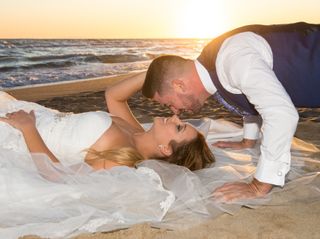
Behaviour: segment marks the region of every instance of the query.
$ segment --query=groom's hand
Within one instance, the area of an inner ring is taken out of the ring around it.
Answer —
[[[273,188],[272,184],[264,183],[261,182],[256,179],[252,179],[254,180],[250,183],[245,183],[239,182],[227,183],[220,187],[215,190],[212,195],[215,200],[223,202],[230,202],[239,200],[244,199],[250,199],[262,197],[266,195]]]
[[[225,148],[240,149],[253,148],[255,145],[257,140],[243,139],[243,140],[239,142],[229,141],[218,141],[211,145],[221,148]]]

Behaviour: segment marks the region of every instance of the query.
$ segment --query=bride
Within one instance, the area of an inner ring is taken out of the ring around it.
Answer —
[[[168,162],[184,166],[192,170],[201,169],[214,162],[214,158],[205,141],[204,136],[188,123],[184,123],[176,115],[169,118],[156,117],[152,127],[146,131],[137,121],[128,107],[127,100],[142,87],[143,81],[140,77],[135,76],[118,83],[106,90],[106,101],[110,114],[103,112],[90,112],[79,114],[67,114],[47,109],[36,104],[9,100],[10,96],[4,96],[7,100],[7,110],[15,112],[6,113],[6,117],[1,117],[0,121],[7,123],[22,132],[27,146],[31,153],[46,153],[53,162],[60,162],[65,165],[71,165],[84,161],[95,169],[109,168],[121,165],[134,166],[137,162],[147,159],[162,159]],[[24,112],[29,110],[30,113]]]
[[[118,83],[106,90],[106,99],[110,114],[103,112],[90,112],[78,114],[62,113],[31,102],[19,101],[4,92],[0,92],[0,204],[0,238],[16,238],[26,235],[38,235],[43,237],[58,238],[74,235],[84,232],[107,231],[127,227],[140,222],[160,222],[178,197],[184,201],[188,200],[165,188],[162,183],[163,178],[148,166],[140,165],[136,170],[133,166],[141,160],[160,158],[163,163],[157,164],[163,171],[172,174],[167,170],[176,165],[166,166],[167,162],[188,167],[192,170],[202,168],[215,160],[202,135],[194,127],[181,121],[175,116],[168,118],[155,118],[151,128],[145,131],[131,113],[125,101],[143,85],[136,77]],[[172,186],[182,193],[187,191],[191,181],[184,180],[177,184],[169,178],[174,178],[177,168],[173,168],[172,176],[165,176],[166,180],[172,181]],[[126,165],[131,167],[113,167],[119,165]],[[180,167],[179,172],[188,172]],[[204,193],[198,189],[199,196]],[[146,160],[152,164],[156,161]],[[182,190],[181,184],[185,184]]]

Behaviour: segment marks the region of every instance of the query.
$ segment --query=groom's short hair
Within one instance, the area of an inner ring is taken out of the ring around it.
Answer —
[[[166,55],[155,58],[149,66],[147,71],[145,80],[142,89],[142,93],[145,97],[149,98],[153,98],[157,91],[160,96],[164,92],[169,90],[171,86],[170,82],[171,82],[172,78],[184,72],[184,67],[189,60],[179,56],[173,55]]]

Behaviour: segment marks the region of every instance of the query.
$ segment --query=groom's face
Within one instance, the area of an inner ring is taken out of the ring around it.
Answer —
[[[160,96],[157,91],[152,99],[154,100],[161,104],[161,105],[169,107],[173,113],[178,115],[179,113],[185,109],[185,107],[179,98],[177,97],[175,92],[173,92],[170,94],[164,94]]]
[[[161,96],[156,92],[153,98],[153,100],[157,101],[158,102],[162,105],[164,105],[170,108],[173,113],[178,115],[178,114],[183,112],[185,111],[193,113],[196,113],[201,109],[202,105],[197,99],[194,95],[190,94],[183,93],[179,93],[175,91],[171,91],[171,93],[161,95]]]

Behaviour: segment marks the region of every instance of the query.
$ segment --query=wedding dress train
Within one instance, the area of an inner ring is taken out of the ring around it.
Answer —
[[[237,203],[227,204],[215,201],[211,197],[212,190],[226,182],[243,180],[250,181],[255,170],[255,166],[259,157],[259,146],[246,150],[234,150],[211,148],[216,158],[216,162],[212,167],[192,172],[183,167],[155,160],[146,160],[136,168],[122,167],[115,167],[109,170],[94,171],[83,160],[75,159],[74,163],[70,158],[61,164],[54,163],[46,156],[42,154],[30,154],[19,131],[0,121],[0,238],[17,238],[24,235],[35,235],[52,238],[64,238],[87,232],[109,231],[128,227],[138,223],[147,222],[156,227],[176,229],[190,227],[207,219],[216,217],[223,213],[234,213],[243,205],[252,207],[269,203],[272,194],[293,188],[300,183],[313,187],[313,194],[319,197],[319,185],[314,183],[319,171],[319,159],[313,159],[312,155],[320,153],[319,148],[294,138],[292,146],[292,169],[287,178],[285,189],[275,187],[267,197],[259,199],[238,201]],[[204,124],[196,120],[189,121],[202,130],[206,134],[209,143],[219,140],[239,139],[243,133],[242,128],[230,122],[222,120],[213,120],[207,119]],[[36,114],[42,115],[44,121],[46,117],[53,117],[60,112],[49,110],[33,103],[18,101],[6,94],[0,92],[0,115],[13,110],[22,109],[28,110],[37,109]],[[143,126],[148,128],[150,123]],[[104,130],[108,125],[104,123]],[[58,119],[55,124],[60,124]]]

